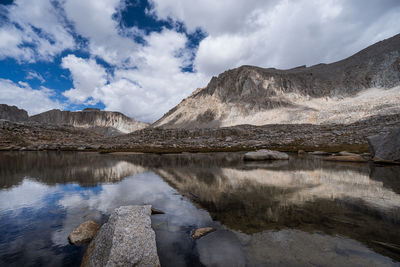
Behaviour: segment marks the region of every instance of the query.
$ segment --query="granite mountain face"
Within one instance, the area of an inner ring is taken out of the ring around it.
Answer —
[[[268,69],[251,66],[244,66],[224,72],[217,77],[213,77],[206,87],[198,89],[152,125],[173,128],[218,127],[246,124],[256,125],[306,123],[316,124],[337,123],[351,123],[371,116],[396,114],[400,112],[400,34],[377,43],[363,50],[348,58],[331,64],[320,64],[309,67],[303,66],[287,70]]]
[[[0,119],[18,122],[27,121],[29,118],[27,111],[19,108],[15,106],[11,106],[4,104],[0,104]]]

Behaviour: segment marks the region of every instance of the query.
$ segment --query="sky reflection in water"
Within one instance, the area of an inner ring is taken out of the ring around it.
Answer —
[[[398,265],[399,252],[388,246],[400,244],[400,170],[398,166],[384,167],[369,165],[325,163],[313,157],[301,158],[294,157],[288,162],[245,164],[240,159],[240,154],[154,155],[104,155],[85,153],[27,152],[24,153],[0,153],[0,266],[79,266],[85,248],[68,245],[67,236],[81,222],[91,219],[103,224],[114,208],[124,205],[137,204],[151,204],[167,214],[152,216],[152,223],[156,233],[158,250],[162,266],[260,266],[269,264],[278,265],[332,265],[341,266]],[[190,233],[193,229],[205,226],[216,227],[217,231],[197,241],[190,240]]]

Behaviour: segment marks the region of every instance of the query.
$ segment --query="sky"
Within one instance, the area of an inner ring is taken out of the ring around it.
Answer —
[[[252,65],[285,69],[299,66],[333,62],[347,57],[376,42],[400,33],[400,1],[394,0],[189,0],[0,0],[0,103],[14,105],[27,110],[30,116],[51,109],[76,110],[91,107],[121,112],[138,120],[152,123],[196,89],[205,87],[212,76],[242,65]]]

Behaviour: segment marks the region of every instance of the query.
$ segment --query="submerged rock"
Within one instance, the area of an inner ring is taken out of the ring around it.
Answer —
[[[145,206],[123,206],[114,210],[107,223],[102,226],[96,237],[90,244],[83,258],[81,266],[161,266],[158,258],[154,231],[151,227],[151,205]]]
[[[303,150],[298,150],[298,155],[303,155],[307,153]]]
[[[194,231],[193,232],[191,236],[194,239],[198,239],[212,232],[216,231],[216,229],[210,227],[206,227],[204,228],[199,228]]]
[[[324,158],[324,160],[329,161],[335,161],[352,162],[366,162],[368,161],[361,156],[356,154],[352,155],[348,155],[338,156],[331,156]]]
[[[397,128],[386,134],[371,136],[367,138],[371,155],[374,161],[379,162],[396,163],[400,163],[400,128]]]
[[[198,240],[196,245],[201,263],[205,266],[233,266],[237,267],[246,266],[246,255],[244,251],[241,243],[236,234],[230,231],[226,230],[221,230]],[[249,266],[255,266],[254,264]]]
[[[249,152],[244,155],[244,160],[285,160],[289,159],[289,158],[288,154],[281,152],[277,151],[267,150],[261,149],[263,150],[260,150]]]
[[[330,153],[323,151],[313,151],[315,152],[310,152],[310,154],[320,156],[325,156],[330,155]]]
[[[76,228],[72,231],[68,237],[69,242],[75,245],[79,245],[90,242],[96,235],[100,227],[96,222],[90,220],[81,224]]]
[[[158,214],[164,214],[166,213],[161,210],[159,210],[157,209],[152,207],[151,210],[151,214],[155,214],[153,215]]]
[[[340,156],[357,156],[360,154],[357,154],[345,151],[342,151],[337,154]]]

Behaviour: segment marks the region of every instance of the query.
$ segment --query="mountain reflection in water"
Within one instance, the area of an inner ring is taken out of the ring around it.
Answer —
[[[251,266],[274,265],[350,265],[354,266],[385,265],[397,265],[400,257],[400,167],[363,164],[348,164],[325,162],[316,157],[307,156],[303,158],[294,156],[288,161],[246,163],[241,160],[242,153],[186,154],[171,155],[113,154],[50,152],[0,152],[0,265],[32,265],[63,266],[78,265],[86,247],[75,247],[68,244],[67,236],[81,222],[91,219],[103,223],[115,207],[123,205],[140,204],[151,204],[155,207],[164,210],[167,214],[152,216],[152,224],[156,232],[158,251],[163,266]],[[196,241],[190,240],[190,230],[211,225],[219,230]]]

